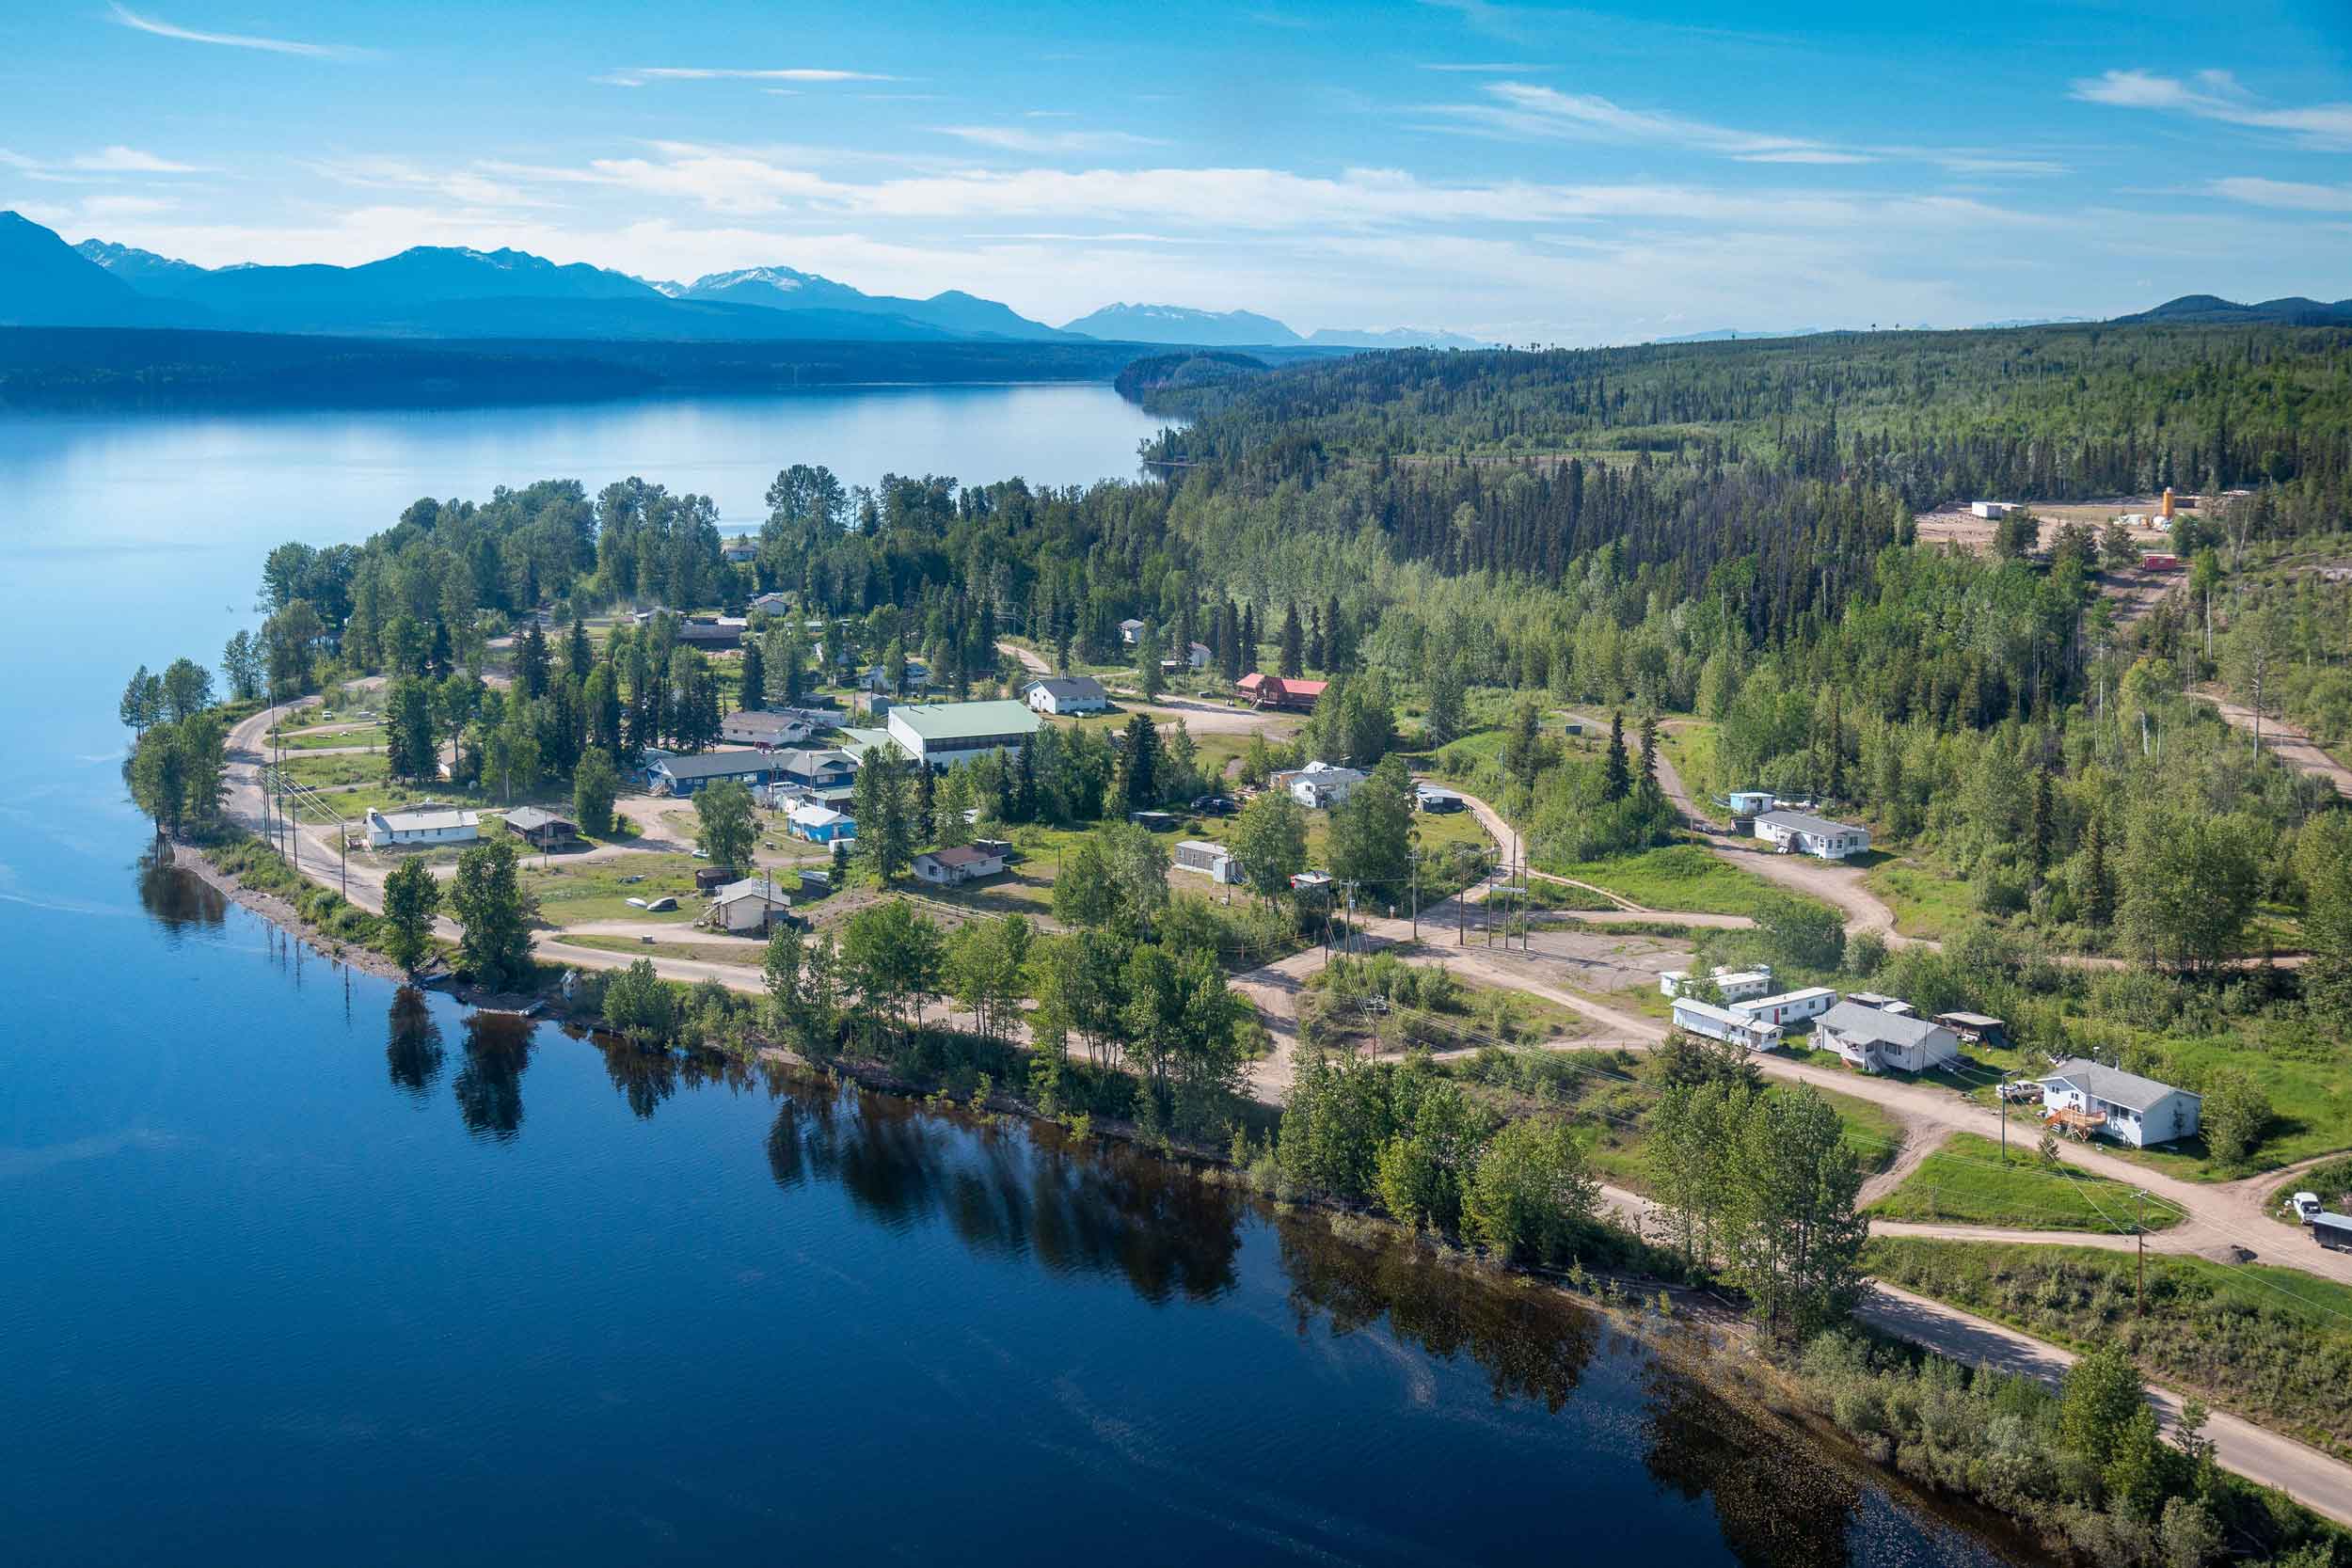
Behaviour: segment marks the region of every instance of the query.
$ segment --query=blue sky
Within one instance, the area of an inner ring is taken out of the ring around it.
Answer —
[[[360,261],[416,244],[510,245],[662,278],[772,262],[821,273],[876,293],[968,288],[1055,324],[1117,299],[1263,309],[1298,326],[1444,326],[1499,340],[1606,343],[1685,331],[2117,314],[2182,293],[2352,295],[2352,6],[2342,0],[2008,5],[1721,4],[1589,9],[1460,0],[992,6],[891,0],[832,5],[271,0],[19,0],[0,10],[0,200],[77,239],[97,235],[201,261]]]

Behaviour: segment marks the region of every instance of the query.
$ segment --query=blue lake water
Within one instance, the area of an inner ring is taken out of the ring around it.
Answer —
[[[145,827],[120,800],[114,699],[130,666],[187,652],[208,663],[248,613],[261,553],[284,537],[360,539],[411,499],[563,475],[595,485],[629,473],[716,496],[728,522],[756,522],[765,481],[785,462],[825,462],[854,483],[892,470],[1063,483],[1124,473],[1150,421],[1100,388],[975,388],[491,412],[0,421],[0,558],[11,594],[0,625],[0,937],[10,1005],[0,1046],[0,1519],[9,1560],[33,1564],[794,1560],[1447,1563],[1994,1563],[1989,1540],[1889,1494],[1846,1458],[1728,1408],[1637,1342],[1574,1310],[1255,1209],[1146,1160],[1058,1145],[803,1080],[770,1082],[502,1023],[333,966],[177,874],[142,872]]]

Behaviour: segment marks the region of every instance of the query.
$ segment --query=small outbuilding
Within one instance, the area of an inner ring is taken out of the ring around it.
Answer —
[[[505,814],[504,822],[508,830],[541,850],[567,847],[580,841],[581,834],[577,824],[540,808],[526,806],[511,810]]]
[[[1431,783],[1422,783],[1415,785],[1415,804],[1420,811],[1434,814],[1457,813],[1466,809],[1466,799],[1458,793]]]
[[[810,843],[829,845],[838,842],[853,842],[856,837],[856,824],[851,816],[819,801],[809,800],[795,804],[786,814],[787,832]]]
[[[1956,1011],[1936,1015],[1936,1022],[1952,1030],[1963,1042],[2005,1048],[2010,1042],[2006,1033],[2005,1022],[1997,1018],[1968,1012]]]

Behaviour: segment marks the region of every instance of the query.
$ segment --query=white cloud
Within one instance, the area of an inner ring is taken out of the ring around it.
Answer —
[[[179,174],[207,172],[199,166],[169,161],[154,154],[117,144],[97,153],[81,155],[71,160],[71,166],[78,170],[113,173]]]
[[[183,27],[162,20],[135,13],[118,3],[110,6],[111,20],[123,26],[165,39],[294,55],[328,58],[350,57],[366,52],[350,47],[238,34],[211,33]]]
[[[1168,145],[1161,140],[1115,130],[1089,131],[1078,130],[1049,132],[1009,127],[976,126],[934,126],[938,133],[995,150],[1042,155],[1064,153],[1106,152]]]
[[[1856,164],[1875,161],[1867,150],[1838,148],[1814,139],[1744,131],[1666,113],[1629,108],[1596,94],[1567,92],[1522,81],[1487,84],[1486,92],[1499,102],[1437,106],[1431,112],[1455,117],[1485,128],[1535,137],[1586,139],[1668,146],[1718,154],[1741,161],[1825,164]]]
[[[766,69],[667,67],[663,68],[627,68],[592,79],[601,84],[635,87],[652,81],[701,81],[724,80],[822,84],[898,81],[898,77],[880,73],[824,68],[785,68]]]
[[[2259,177],[2233,177],[2212,181],[2207,188],[2216,196],[2251,205],[2292,211],[2332,213],[2352,213],[2352,186],[2283,182]]]
[[[2301,145],[2323,150],[2352,150],[2352,103],[2328,103],[2297,107],[2265,107],[2227,71],[2202,71],[2190,82],[2137,70],[2111,70],[2095,78],[2077,79],[2072,86],[2072,95],[2080,101],[2119,107],[2176,113],[2248,128],[2285,133]]]

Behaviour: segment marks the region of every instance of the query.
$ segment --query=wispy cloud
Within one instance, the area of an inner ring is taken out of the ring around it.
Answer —
[[[1827,165],[1873,163],[1878,155],[1866,150],[1841,148],[1815,139],[1745,131],[1660,111],[1630,108],[1596,94],[1566,92],[1523,81],[1487,84],[1486,91],[1494,102],[1438,106],[1432,110],[1487,129],[1533,137],[1604,140],[1675,147],[1751,162]]]
[[[2207,120],[2285,134],[2305,147],[2326,150],[2352,150],[2352,103],[2329,103],[2300,106],[2267,106],[2256,99],[2227,71],[2204,71],[2186,81],[2137,70],[2110,70],[2094,78],[2077,79],[2071,87],[2076,100],[2112,106],[2185,114]]]
[[[822,84],[897,81],[901,79],[888,74],[828,68],[774,68],[771,69],[657,67],[621,69],[593,79],[604,85],[634,87],[660,81],[743,81]]]
[[[934,131],[986,148],[1035,155],[1115,152],[1168,145],[1160,140],[1117,130],[1093,130],[1045,131],[1013,127],[979,126],[939,126]]]
[[[109,147],[97,153],[81,155],[70,160],[70,166],[76,170],[108,173],[186,174],[208,172],[199,166],[167,160],[157,155],[129,147],[118,145]]]
[[[2281,210],[2324,213],[2352,213],[2352,185],[2332,185],[2278,181],[2260,177],[2233,177],[2212,181],[2207,188],[2215,196],[2250,205]]]
[[[123,26],[158,37],[183,41],[310,57],[332,58],[353,57],[367,52],[353,47],[248,35],[207,32],[180,26],[167,21],[135,12],[118,3],[110,6],[110,19]]]

